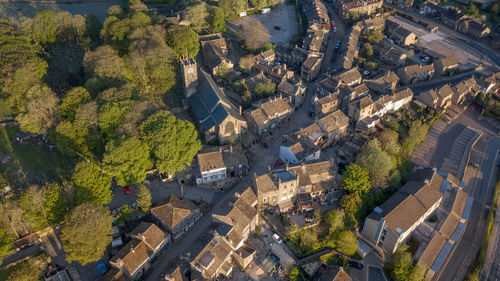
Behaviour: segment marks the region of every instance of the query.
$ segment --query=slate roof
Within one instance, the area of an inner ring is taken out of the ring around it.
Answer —
[[[319,162],[306,164],[302,164],[298,166],[291,166],[287,167],[287,171],[290,171],[297,175],[299,179],[299,184],[298,182],[299,187],[312,185],[312,184],[330,180],[334,177],[330,174],[331,170],[331,163],[328,161],[322,161],[324,162]]]
[[[172,193],[168,198],[157,206],[150,209],[151,213],[159,219],[164,224],[173,229],[178,225],[184,220],[188,218],[194,211],[198,210],[198,207],[188,199],[181,199],[177,197]]]
[[[141,222],[130,234],[138,237],[147,244],[148,247],[152,250],[156,250],[167,238],[166,234],[157,226],[153,223]]]
[[[255,178],[256,186],[258,193],[265,193],[279,190],[277,185],[269,174],[266,173],[266,174],[259,176]]]
[[[230,115],[238,119],[241,119],[236,109],[229,101],[223,92],[213,80],[208,73],[200,69],[199,72],[199,81],[197,91],[187,99],[187,102],[190,106],[203,131],[207,131],[215,126],[219,125]]]
[[[138,240],[133,239],[125,245],[111,260],[111,262],[118,264],[123,261],[123,269],[132,277],[140,267],[149,260],[149,257],[153,254],[148,248],[145,242]]]
[[[226,168],[226,167],[223,160],[222,153],[218,150],[216,151],[203,153],[199,153],[198,156],[198,161],[201,173],[202,172],[210,171],[215,169]]]
[[[349,119],[348,118],[342,111],[338,110],[337,110],[320,119],[319,121],[327,132],[328,133],[333,132],[342,128],[346,127],[348,124]]]
[[[381,212],[373,211],[368,217],[377,220],[384,216],[386,224],[396,237],[402,234],[398,229],[404,232],[417,222],[427,211],[427,210],[442,198],[440,190],[442,184],[444,180],[439,174],[431,169],[424,169],[413,174],[408,182],[404,185],[378,208]]]

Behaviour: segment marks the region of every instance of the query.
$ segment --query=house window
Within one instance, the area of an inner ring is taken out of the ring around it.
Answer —
[[[267,203],[267,198],[263,198],[263,203]]]

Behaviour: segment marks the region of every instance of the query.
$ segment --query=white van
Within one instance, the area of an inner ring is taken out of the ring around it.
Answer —
[[[262,14],[266,14],[270,13],[271,9],[269,8],[265,8],[261,9],[261,11]]]

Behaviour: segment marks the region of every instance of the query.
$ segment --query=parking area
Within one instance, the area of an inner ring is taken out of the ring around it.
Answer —
[[[230,24],[237,28],[241,24],[244,26],[255,24],[261,24],[266,29],[269,41],[275,44],[280,43],[284,44],[289,42],[292,37],[298,33],[298,29],[295,9],[293,5],[288,5],[283,2],[272,9],[270,13],[266,14],[260,14],[238,18]]]
[[[421,47],[430,54],[443,57],[454,56],[457,58],[460,64],[465,65],[471,64],[478,65],[480,64],[483,55],[470,47],[440,31],[432,33],[425,27],[409,20],[398,16],[390,16],[388,19],[398,23],[410,31],[416,34],[419,41],[417,45]]]

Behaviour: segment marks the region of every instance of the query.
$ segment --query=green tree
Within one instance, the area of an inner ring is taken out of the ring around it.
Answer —
[[[422,121],[418,120],[411,122],[411,124],[408,132],[408,136],[403,139],[402,144],[403,149],[406,155],[411,155],[411,154],[416,146],[425,140],[429,127],[427,124],[422,123]]]
[[[90,101],[91,97],[89,93],[85,88],[81,87],[75,87],[68,92],[62,100],[60,108],[61,110],[61,115],[71,120],[73,120],[76,113],[76,109],[82,104]]]
[[[151,148],[153,157],[157,168],[161,171],[170,174],[183,170],[187,164],[190,164],[196,154],[202,147],[196,130],[193,124],[177,118],[167,111],[158,111],[141,124],[141,134]]]
[[[479,13],[479,8],[471,1],[469,5],[467,6],[466,11],[467,14],[474,18],[478,18],[480,14]]]
[[[348,11],[344,16],[344,20],[347,22],[354,22],[358,20],[359,18],[359,13],[356,11]]]
[[[149,190],[146,185],[142,184],[139,187],[137,202],[138,207],[144,212],[148,212],[151,206],[151,194]]]
[[[357,194],[357,195],[361,196],[370,190],[371,186],[369,172],[367,169],[363,168],[356,164],[352,163],[346,167],[346,171],[342,177],[343,186],[344,190],[348,191],[348,192]]]
[[[61,233],[61,239],[66,255],[66,259],[69,263],[76,261],[83,265],[98,261],[102,256],[106,248],[112,240],[111,235],[113,218],[107,208],[102,206],[98,206],[87,203],[78,206],[69,214]]]
[[[116,132],[116,128],[123,122],[125,114],[129,111],[132,106],[131,102],[111,102],[103,105],[99,108],[99,126],[104,134],[110,137],[114,136]]]
[[[61,186],[56,183],[50,183],[43,186],[44,200],[44,207],[47,214],[47,219],[50,224],[57,224],[64,220],[69,211],[65,200],[63,196]]]
[[[239,13],[248,9],[248,1],[246,0],[220,0],[218,3],[219,7],[223,9],[225,16],[230,19],[234,18],[239,15]]]
[[[385,187],[387,184],[388,177],[391,170],[393,169],[394,165],[392,158],[386,153],[388,152],[383,151],[378,140],[374,139],[369,142],[366,146],[357,156],[356,162],[359,166],[368,170],[370,175],[370,180],[373,186],[381,187]]]
[[[52,10],[44,10],[36,13],[33,19],[33,22],[31,28],[31,35],[34,41],[42,43],[55,43],[57,38],[57,34],[58,24],[56,17],[56,12]]]
[[[2,261],[4,257],[12,253],[11,249],[13,244],[14,238],[5,231],[4,229],[0,228],[0,262],[1,260]],[[1,266],[1,262],[0,263]]]
[[[340,209],[341,210],[334,210],[325,214],[324,216],[324,220],[329,226],[329,234],[334,234],[344,229],[344,224],[345,214],[344,210]]]
[[[373,43],[381,41],[383,39],[383,35],[382,28],[379,28],[371,32],[367,35],[367,40],[371,43]]]
[[[222,9],[218,7],[212,7],[210,15],[210,26],[213,32],[222,32],[226,30],[225,21],[225,17],[223,9]]]
[[[90,203],[98,205],[108,204],[111,200],[111,191],[109,188],[111,184],[111,177],[103,173],[97,163],[93,162],[82,161],[75,166],[73,176],[73,180],[76,186],[76,199],[78,203]]]
[[[251,5],[256,9],[261,9],[267,6],[267,0],[250,0]]]
[[[298,281],[302,280],[301,275],[300,277],[299,268],[298,270],[297,266],[294,266],[291,270],[289,274],[289,280],[292,281]]]
[[[117,52],[107,45],[103,45],[105,46],[100,46],[93,51],[87,52],[84,57],[83,65],[86,73],[93,75],[100,79],[125,80],[126,76],[125,67],[123,60],[119,57]]]
[[[272,96],[275,94],[276,90],[276,84],[269,80],[266,82],[262,83],[258,83],[253,90],[258,96]]]
[[[56,123],[58,119],[59,109],[59,99],[50,89],[50,88],[44,85],[36,85],[26,93],[27,103],[20,110],[21,113],[15,118],[23,131],[27,131],[36,134],[46,134],[50,128],[52,128]]]
[[[191,3],[186,10],[186,18],[189,20],[190,24],[194,30],[198,31],[198,32],[206,28],[208,28],[208,21],[209,13],[208,6],[205,2],[197,0],[192,2]]]
[[[15,266],[14,270],[9,274],[7,281],[33,281],[40,280],[42,270],[37,268],[30,263],[29,261],[25,261],[20,264]]]
[[[490,11],[491,16],[494,17],[499,15],[500,11],[500,3],[498,0],[492,7]]]
[[[412,256],[408,249],[408,245],[402,244],[398,249],[391,257],[388,263],[384,264],[392,280],[401,281],[419,281],[424,280],[424,270],[418,266],[414,266],[412,262]]]
[[[27,221],[30,221],[33,227],[38,230],[42,230],[49,225],[48,217],[49,215],[45,206],[45,200],[43,190],[37,186],[32,186],[24,191],[21,195],[18,201],[20,207],[24,212],[25,217]]]
[[[362,200],[357,194],[353,193],[352,194],[348,194],[343,196],[342,198],[341,205],[345,212],[346,216],[346,220],[348,224],[353,225],[357,224],[357,218],[359,217],[363,201]]]
[[[253,67],[255,63],[254,59],[252,55],[246,55],[248,56],[242,57],[240,59],[239,64],[238,64],[240,68],[247,72],[251,72],[251,68]]]
[[[343,253],[349,255],[354,255],[356,252],[358,244],[358,242],[355,235],[352,231],[348,231],[347,230],[340,232],[337,237],[337,250],[338,250]]]
[[[225,63],[221,63],[218,68],[216,74],[218,76],[223,78],[230,73],[230,71],[228,65]]]
[[[176,75],[174,55],[173,51],[166,45],[165,38],[166,31],[161,25],[154,25],[136,29],[130,36],[132,41],[129,54],[128,63],[132,71],[134,77],[133,79],[139,93],[144,96],[148,97],[153,96],[161,96],[171,89],[176,84]]]
[[[198,54],[199,48],[199,37],[197,33],[191,28],[187,26],[179,25],[173,25],[167,29],[167,43],[173,50],[175,54],[178,58],[183,58],[187,57],[194,58]]]
[[[400,151],[400,147],[398,139],[399,137],[398,133],[391,129],[384,130],[377,138],[381,144],[381,148],[386,152],[392,155],[397,155]]]
[[[374,52],[373,47],[370,43],[364,43],[361,49],[361,56],[365,58],[371,57],[372,56]]]
[[[114,176],[118,184],[125,186],[140,183],[146,178],[146,170],[150,169],[153,166],[151,161],[149,148],[146,143],[143,142],[136,137],[115,139],[106,144],[106,151],[103,157],[103,165],[105,170],[110,174]]]

